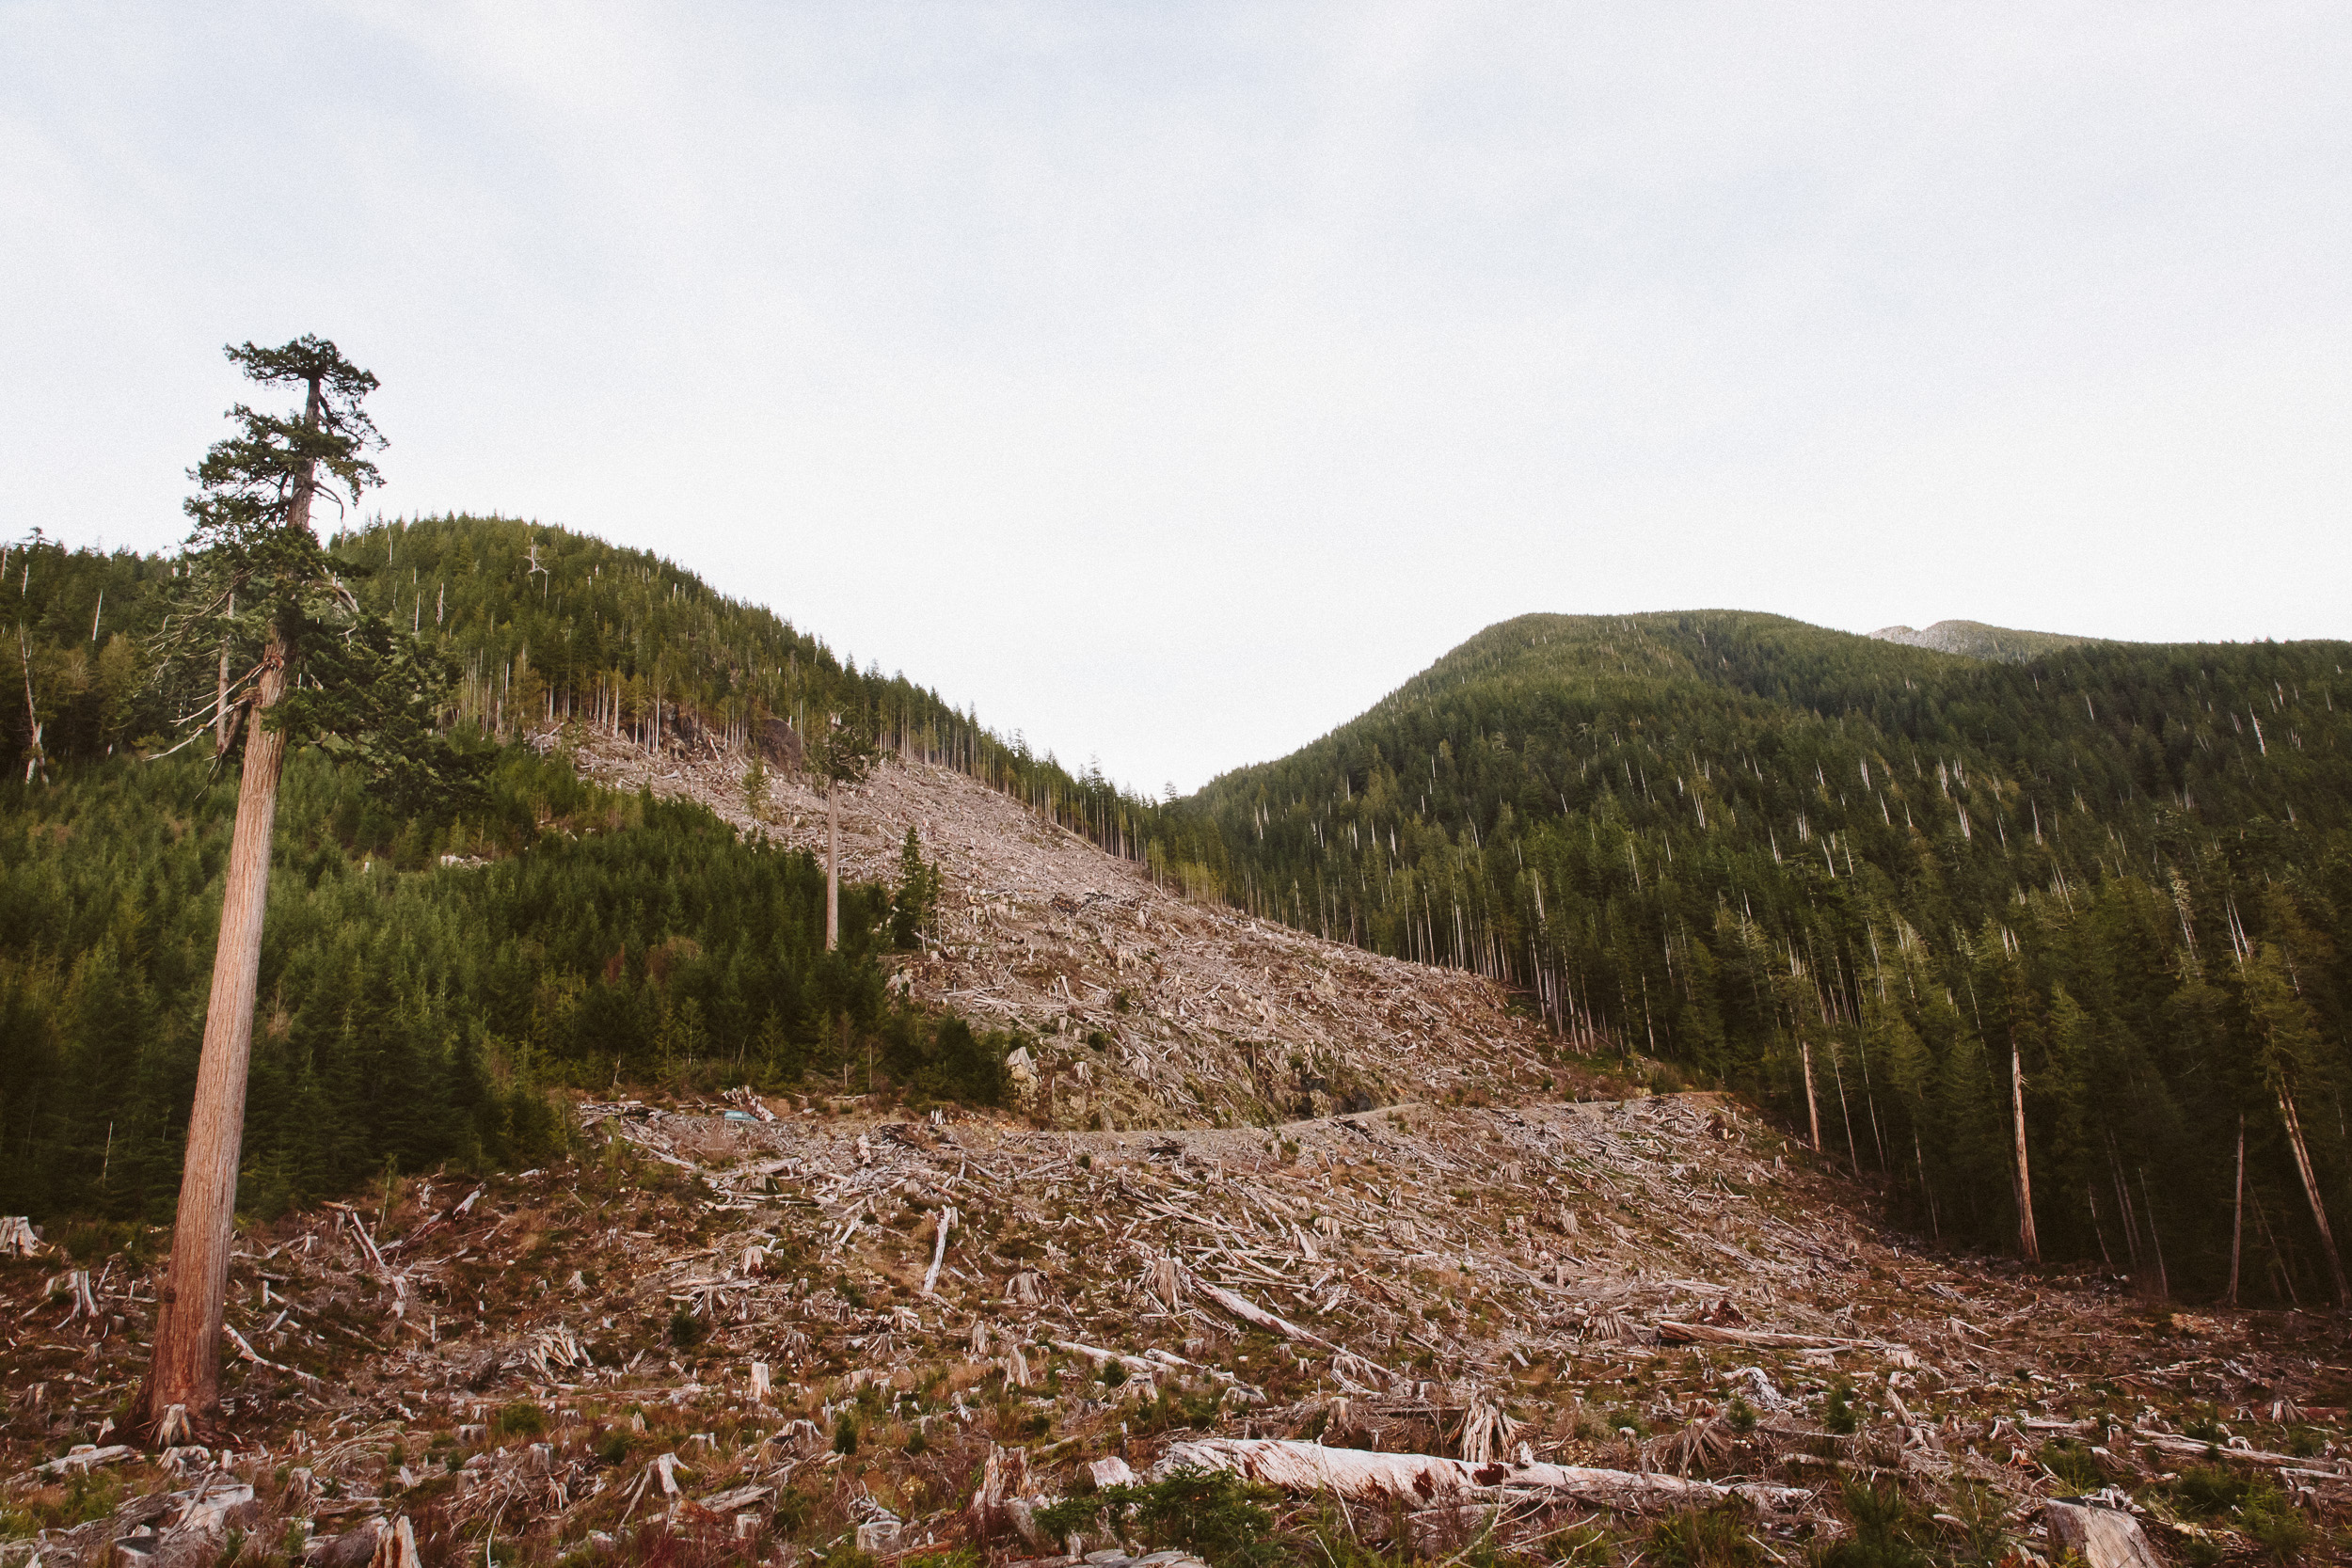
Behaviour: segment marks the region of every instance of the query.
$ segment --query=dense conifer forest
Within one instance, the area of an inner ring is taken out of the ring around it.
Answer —
[[[2328,1214],[2352,1215],[2343,948],[2352,938],[2352,722],[2336,702],[2352,648],[2341,643],[2176,646],[2086,642],[2018,662],[1983,662],[1740,612],[1608,618],[1531,615],[1488,628],[1356,721],[1288,758],[1218,779],[1197,802],[1216,822],[1219,892],[1264,913],[1387,952],[1479,970],[1523,990],[1570,1039],[1615,1043],[1768,1099],[1841,1161],[1884,1182],[1920,1233],[2001,1246],[2019,1242],[2011,1071],[2022,1077],[2035,1230],[2045,1257],[2107,1259],[2197,1292],[2227,1287],[2241,1117],[2246,1136],[2243,1293],[2327,1299],[2332,1273],[2287,1131],[2297,1118]]]
[[[286,1202],[438,1159],[528,1160],[559,1134],[540,1088],[644,1081],[714,1063],[769,1083],[865,1064],[943,1095],[1002,1096],[1002,1045],[885,1006],[877,954],[914,932],[886,886],[850,890],[842,954],[821,952],[821,868],[685,808],[601,794],[516,738],[555,721],[674,748],[751,742],[788,764],[809,726],[840,712],[899,753],[962,769],[1189,893],[1387,953],[1481,972],[1519,991],[1570,1050],[1640,1053],[1660,1072],[1750,1092],[1884,1191],[1907,1224],[1947,1243],[2020,1246],[2019,1085],[2035,1244],[2048,1259],[2108,1260],[2190,1294],[2225,1291],[2235,1247],[2246,1299],[2319,1300],[2336,1289],[2323,1217],[2352,1216],[2351,1056],[2341,953],[2352,939],[2352,738],[2338,706],[2345,644],[2151,645],[2052,640],[1986,662],[1744,612],[1523,618],[1488,628],[1357,720],[1286,759],[1227,775],[1187,801],[1140,800],[1003,736],[902,675],[888,675],[645,553],[507,518],[441,518],[356,529],[335,541],[363,602],[463,668],[446,722],[497,755],[487,801],[453,815],[403,814],[322,755],[295,766],[279,834],[247,1159],[257,1202]],[[0,1210],[156,1215],[167,1208],[202,993],[230,790],[190,755],[151,763],[188,699],[147,679],[168,560],[32,541],[5,556],[26,701],[0,705],[0,1027],[17,1046],[0,1065]],[[418,1085],[379,1115],[388,1082]]]

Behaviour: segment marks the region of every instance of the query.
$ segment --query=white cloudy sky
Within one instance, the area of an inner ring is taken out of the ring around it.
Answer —
[[[2334,4],[1279,5],[122,5],[0,3],[0,531],[159,547],[178,537],[184,476],[239,392],[219,345],[320,331],[381,375],[388,513],[499,509],[648,546],[1078,761],[1152,788],[1280,752],[1343,720],[1482,625],[1515,613],[1745,606],[1852,629],[1954,616],[2132,638],[2352,637],[2352,11]]]

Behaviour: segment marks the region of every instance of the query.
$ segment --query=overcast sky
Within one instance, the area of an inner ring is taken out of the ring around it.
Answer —
[[[2343,5],[1287,5],[139,6],[0,4],[0,532],[158,548],[181,536],[185,475],[241,391],[219,345],[321,332],[380,375],[387,515],[496,509],[650,547],[1077,763],[1154,790],[1283,752],[1343,721],[1482,626],[1519,612],[1750,607],[1855,630],[1952,617],[2135,639],[2352,637],[2352,18]]]

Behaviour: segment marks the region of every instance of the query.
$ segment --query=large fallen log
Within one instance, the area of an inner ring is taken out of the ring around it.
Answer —
[[[1792,1511],[1814,1499],[1808,1490],[1751,1482],[1719,1483],[1667,1475],[1542,1464],[1478,1464],[1438,1456],[1331,1448],[1292,1439],[1206,1439],[1175,1442],[1165,1452],[1153,1473],[1162,1477],[1186,1468],[1228,1471],[1276,1489],[1298,1493],[1328,1493],[1352,1501],[1378,1504],[1399,1501],[1415,1508],[1478,1501],[1502,1494],[1550,1494],[1580,1504],[1623,1512],[1650,1512],[1704,1506],[1738,1497],[1767,1510]]]
[[[1876,1340],[1734,1328],[1705,1323],[1660,1320],[1655,1325],[1661,1344],[1712,1344],[1763,1348],[1850,1350],[1883,1348]]]

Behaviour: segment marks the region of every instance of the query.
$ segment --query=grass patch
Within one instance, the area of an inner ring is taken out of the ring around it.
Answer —
[[[1747,1508],[1738,1503],[1726,1503],[1708,1510],[1678,1513],[1659,1521],[1649,1531],[1642,1560],[1661,1568],[1758,1568],[1765,1560],[1752,1534]]]
[[[2171,1486],[2173,1500],[2182,1513],[2194,1518],[2215,1519],[2244,1504],[2252,1493],[2252,1482],[2246,1477],[2220,1465],[2194,1465],[2185,1468]]]

